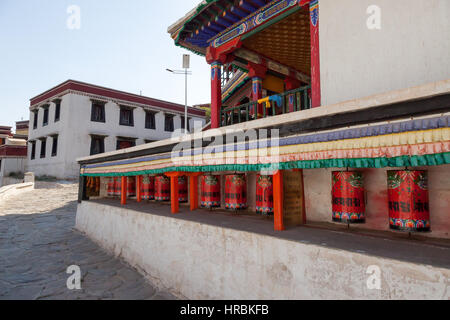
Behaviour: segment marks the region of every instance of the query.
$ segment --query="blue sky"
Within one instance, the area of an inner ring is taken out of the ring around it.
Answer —
[[[14,126],[16,121],[29,118],[29,99],[68,79],[78,80],[138,94],[142,91],[143,95],[184,104],[184,77],[167,73],[166,68],[181,69],[182,54],[188,52],[175,46],[167,31],[168,26],[175,22],[198,4],[201,0],[131,0],[0,0],[0,125]],[[191,54],[191,69],[194,73],[189,82],[189,104],[206,103],[210,100],[210,70],[204,58]],[[67,8],[71,5],[77,5],[81,10],[81,30],[70,30],[67,26],[68,15]]]

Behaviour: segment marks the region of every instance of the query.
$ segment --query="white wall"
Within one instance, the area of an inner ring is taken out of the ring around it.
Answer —
[[[285,240],[273,237],[172,218],[134,211],[128,208],[112,207],[87,201],[78,206],[76,227],[101,245],[110,252],[121,257],[146,275],[157,285],[170,289],[176,295],[190,299],[261,300],[282,299],[449,299],[448,282],[450,275],[449,270],[383,258],[292,241]],[[379,266],[382,271],[381,290],[369,290],[367,286],[368,277],[367,272],[369,266]]]
[[[320,0],[320,52],[321,74],[322,106],[381,93],[401,89],[450,78],[450,0],[431,0],[427,1],[415,0]],[[366,23],[369,16],[366,11],[370,5],[378,5],[381,10],[381,30],[368,30]]]
[[[31,113],[29,140],[36,140],[36,160],[29,160],[29,167],[28,171],[35,172],[36,176],[47,175],[63,178],[76,178],[79,174],[79,166],[76,162],[76,158],[90,156],[91,134],[105,135],[105,152],[116,150],[117,137],[137,138],[136,145],[144,144],[146,140],[160,140],[170,138],[173,133],[164,131],[164,125],[165,117],[163,112],[157,112],[156,117],[156,130],[145,129],[145,110],[139,107],[134,110],[134,127],[119,126],[120,108],[118,104],[110,101],[105,105],[106,123],[91,122],[91,97],[77,94],[67,94],[62,98],[61,109],[61,121],[54,123],[55,104],[51,103],[49,115],[49,125],[42,128],[43,110],[39,110],[38,130],[33,130],[33,114]],[[57,157],[51,157],[52,143],[50,135],[59,134]],[[37,139],[47,136],[47,150],[45,159],[40,159],[41,142]],[[181,115],[175,115],[174,124],[175,129],[181,128]],[[196,121],[201,121],[201,126],[206,122],[202,118],[192,118],[190,123],[192,129]],[[28,158],[31,159],[31,147],[28,147]]]
[[[11,183],[9,182],[15,180],[13,179],[9,179],[8,177],[10,173],[16,172],[20,172],[25,173],[25,168],[27,160],[24,158],[19,158],[10,157],[6,158],[0,158],[1,162],[0,167],[0,186],[3,186]]]

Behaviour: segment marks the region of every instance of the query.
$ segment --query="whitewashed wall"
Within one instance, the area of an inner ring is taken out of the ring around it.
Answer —
[[[431,0],[427,1],[415,0],[320,0],[320,49],[322,106],[381,93],[401,89],[450,78],[450,0]],[[367,8],[372,5],[377,5],[381,10],[381,30],[368,30],[366,23],[368,17]]]
[[[190,299],[229,299],[234,300],[307,299],[449,299],[448,282],[450,271],[446,269],[400,261],[281,239],[273,237],[140,212],[120,207],[112,207],[87,201],[78,206],[76,227],[113,254],[122,258],[142,272],[157,285],[169,289],[176,295]],[[368,267],[376,265],[382,270],[381,290],[368,290]]]

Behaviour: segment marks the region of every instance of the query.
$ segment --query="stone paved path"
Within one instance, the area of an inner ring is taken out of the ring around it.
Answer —
[[[77,299],[147,299],[158,300],[175,299],[169,294],[158,290],[144,279],[139,273],[105,252],[98,246],[83,235],[72,229],[75,224],[76,204],[78,186],[71,184],[39,183],[35,191],[30,191],[19,196],[11,197],[0,202],[0,300],[11,299],[29,300],[34,299],[68,300]],[[67,289],[66,281],[71,276],[65,272],[70,265],[80,266],[82,275],[82,290],[71,291]]]

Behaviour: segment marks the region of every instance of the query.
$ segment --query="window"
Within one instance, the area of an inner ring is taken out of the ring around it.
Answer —
[[[90,155],[94,155],[104,153],[105,151],[105,145],[104,143],[105,137],[97,136],[91,136],[91,142]]]
[[[36,156],[36,141],[29,142],[31,143],[31,160],[34,160]]]
[[[43,107],[44,111],[43,122],[43,126],[47,126],[49,122],[49,107],[48,105]]]
[[[174,116],[172,115],[165,115],[165,131],[168,132],[174,132]]]
[[[133,113],[134,113],[132,108],[120,106],[120,125],[127,126],[134,126],[134,118]]]
[[[185,118],[183,115],[181,118],[181,129],[185,129]],[[187,131],[190,132],[190,122],[191,118],[188,118],[187,123]]]
[[[56,157],[57,156],[58,144],[58,135],[54,135],[56,136],[53,136],[52,153],[52,157]]]
[[[54,101],[55,105],[55,122],[58,122],[60,119],[61,101],[62,100],[56,100]]]
[[[136,146],[136,139],[128,138],[120,138],[120,136],[117,140],[116,149],[119,150],[130,148]]]
[[[105,103],[98,102],[94,102],[92,103],[91,114],[91,121],[94,122],[99,122],[104,123],[106,122],[105,115]]]
[[[46,138],[45,138],[41,140],[41,144],[40,157],[41,159],[46,157]]]
[[[33,111],[33,129],[37,129],[38,125],[38,116],[39,112],[38,114],[39,111],[37,110],[35,111]]]
[[[151,129],[155,130],[156,128],[156,123],[155,114],[154,112],[146,111],[145,126],[146,129]]]

